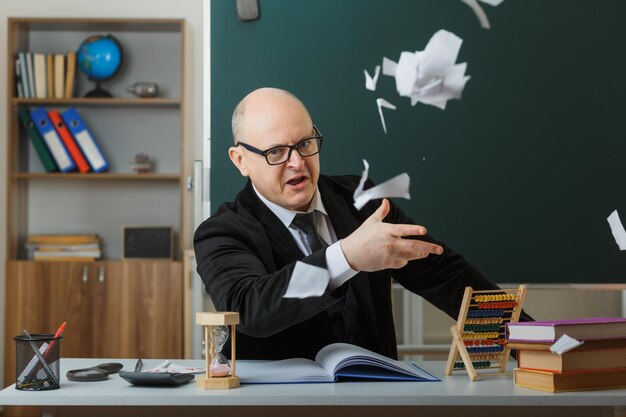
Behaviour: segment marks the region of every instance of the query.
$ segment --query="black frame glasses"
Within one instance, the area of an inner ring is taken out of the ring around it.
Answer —
[[[251,145],[238,141],[234,146],[239,146],[240,145],[249,151],[265,157],[266,161],[269,165],[279,165],[285,163],[290,159],[293,150],[296,150],[302,158],[309,157],[317,154],[321,151],[321,147],[323,140],[323,136],[314,124],[313,127],[315,135],[304,138],[293,145],[286,145],[276,146],[265,150],[261,150]],[[285,158],[281,157],[280,161],[274,160],[270,161],[273,153],[279,152],[288,148],[288,151]],[[312,153],[308,153],[304,147],[310,140],[315,140],[317,147]]]

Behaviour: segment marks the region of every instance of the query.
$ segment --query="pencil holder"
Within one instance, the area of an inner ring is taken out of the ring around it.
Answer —
[[[35,391],[59,389],[60,371],[60,341],[63,337],[55,337],[50,334],[33,334],[28,336],[24,335],[18,335],[13,338],[16,342],[16,389],[20,390]]]

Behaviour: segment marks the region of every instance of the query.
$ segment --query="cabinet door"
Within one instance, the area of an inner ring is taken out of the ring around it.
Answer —
[[[9,261],[7,265],[6,292],[11,295],[7,297],[6,324],[7,345],[5,368],[7,382],[13,383],[15,376],[15,344],[12,338],[26,330],[30,333],[54,333],[62,322],[66,321],[67,325],[60,344],[62,357],[90,357],[92,349],[91,340],[91,319],[90,284],[88,279],[90,263],[70,262]]]
[[[170,262],[158,261],[136,262],[110,261],[99,263],[95,291],[97,295],[95,304],[94,325],[94,354],[98,357],[145,358],[160,358],[169,359],[182,357],[183,326],[182,311],[182,262]]]

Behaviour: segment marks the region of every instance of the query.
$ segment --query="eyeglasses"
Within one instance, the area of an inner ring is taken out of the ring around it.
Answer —
[[[236,142],[235,147],[240,145],[249,151],[264,156],[269,165],[279,165],[286,162],[290,159],[293,150],[296,150],[301,157],[309,157],[319,153],[320,152],[323,139],[323,135],[318,130],[313,124],[314,136],[305,138],[293,145],[277,146],[266,150],[262,150],[242,142]]]

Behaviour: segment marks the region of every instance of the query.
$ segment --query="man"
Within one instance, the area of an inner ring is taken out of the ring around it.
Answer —
[[[242,322],[237,328],[237,357],[244,359],[280,359],[292,357],[313,358],[319,349],[332,342],[352,343],[396,359],[397,350],[391,303],[391,277],[411,291],[417,293],[456,319],[466,285],[485,290],[498,288],[462,257],[428,235],[425,228],[416,224],[386,199],[371,201],[361,210],[354,209],[352,197],[360,179],[355,176],[328,177],[320,174],[319,153],[323,139],[304,105],[287,91],[263,87],[251,93],[240,102],[233,115],[234,146],[229,149],[229,158],[248,182],[234,202],[222,205],[215,214],[200,225],[194,239],[198,271],[218,311],[238,311]],[[293,274],[297,261],[328,269],[328,275],[321,274],[311,285],[322,285],[322,294],[301,299],[283,297],[300,274]],[[299,223],[297,213],[312,212],[313,231]]]

